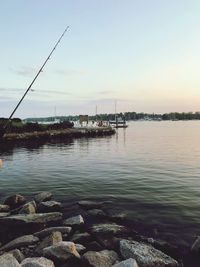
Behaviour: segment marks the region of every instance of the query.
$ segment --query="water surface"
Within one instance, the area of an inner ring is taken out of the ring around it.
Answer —
[[[150,122],[130,122],[128,129],[119,129],[116,134],[110,137],[72,139],[65,143],[49,144],[33,144],[22,147],[7,147],[0,151],[0,156],[4,161],[4,166],[0,171],[0,198],[17,192],[22,194],[31,196],[39,191],[46,190],[52,191],[57,199],[64,201],[74,201],[82,199],[100,199],[113,201],[113,206],[127,212],[129,218],[155,228],[160,232],[161,236],[167,240],[183,244],[190,245],[195,235],[200,233],[200,148],[199,144],[200,126],[200,121],[172,122]]]

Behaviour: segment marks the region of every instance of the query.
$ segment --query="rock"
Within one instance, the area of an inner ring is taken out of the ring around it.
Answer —
[[[120,241],[120,250],[121,254],[124,259],[134,258],[137,262],[140,267],[178,267],[178,262],[172,258],[160,251],[154,248],[150,245],[133,241],[125,240],[125,239]]]
[[[106,217],[106,216],[105,212],[100,209],[90,209],[92,210],[88,210],[87,212],[90,216],[101,217]]]
[[[103,250],[99,252],[91,251],[86,252],[83,256],[84,261],[91,267],[109,267],[113,265],[118,259],[118,256],[116,252],[111,250]]]
[[[78,204],[79,205],[84,208],[86,209],[90,209],[101,208],[104,202],[90,201],[79,201]]]
[[[42,192],[38,194],[34,197],[35,202],[38,203],[39,203],[50,200],[52,198],[52,194],[53,193],[49,192],[43,191],[45,192]]]
[[[62,213],[57,212],[54,212],[50,213],[26,214],[12,215],[7,217],[1,218],[0,219],[0,225],[3,224],[11,227],[13,226],[31,224],[46,224],[50,222],[60,221],[62,218]]]
[[[47,201],[45,202],[41,202],[38,207],[38,211],[41,212],[49,212],[60,211],[61,209],[61,204],[60,202],[52,201]]]
[[[122,261],[112,266],[113,267],[138,267],[137,263],[133,258],[129,258],[131,259],[128,259],[124,261]]]
[[[200,236],[197,236],[194,242],[191,247],[191,252],[195,254],[198,254],[200,251]]]
[[[80,256],[76,249],[76,247],[74,243],[72,242],[62,241],[57,244],[43,249],[43,254],[44,256],[53,260],[56,260],[64,262],[68,260],[70,258],[74,256],[75,257],[80,258]]]
[[[19,212],[17,213],[22,214],[35,214],[36,212],[36,205],[35,201],[32,201],[27,203],[19,210]]]
[[[119,245],[119,243],[120,239],[116,237],[111,234],[112,235],[105,235],[107,236],[101,235],[97,235],[96,238],[99,243],[105,248],[109,250],[114,250],[118,249]]]
[[[53,232],[43,240],[42,241],[37,247],[35,251],[38,255],[42,255],[43,251],[44,248],[54,245],[61,241],[62,241],[62,236],[60,232]]]
[[[79,253],[80,253],[86,250],[86,247],[82,246],[84,245],[79,244],[75,244],[76,248],[76,249],[78,252]]]
[[[94,241],[87,244],[87,250],[92,251],[99,251],[103,250],[103,247],[96,241]]]
[[[8,253],[14,256],[19,263],[21,263],[24,259],[25,258],[22,252],[18,249],[15,249],[8,252]]]
[[[39,232],[34,233],[33,235],[38,237],[39,238],[43,238],[49,235],[53,232],[56,232],[57,231],[63,234],[68,234],[70,233],[72,229],[71,227],[64,226],[60,226],[58,227],[53,227],[47,228]]]
[[[116,220],[122,220],[126,218],[127,217],[127,213],[123,211],[120,210],[110,209],[106,211],[106,215],[111,219]]]
[[[8,253],[5,253],[7,254],[2,254],[4,255],[0,256],[0,267],[21,267],[21,266],[14,256]]]
[[[23,254],[25,257],[26,258],[31,257],[35,257],[38,255],[35,255],[35,250],[37,246],[37,244],[34,244],[29,246],[23,247],[21,247],[20,250]]]
[[[64,225],[70,226],[74,227],[72,226],[79,226],[85,223],[84,222],[82,215],[81,217],[81,215],[77,215],[77,216],[72,217],[65,220],[63,222]]]
[[[13,209],[18,207],[24,204],[26,201],[25,197],[21,195],[17,194],[16,194],[14,195],[13,195],[7,198],[6,199],[4,202],[4,204],[10,206],[11,209]]]
[[[3,218],[9,216],[11,214],[8,212],[1,212],[0,214],[0,218]]]
[[[23,266],[21,267],[55,267],[54,262],[50,260],[43,257],[35,257],[33,258],[27,258],[24,260],[23,261],[21,265]]]
[[[72,236],[70,240],[75,243],[87,244],[87,243],[91,241],[91,239],[92,239],[90,234],[86,232],[84,233],[76,233]]]
[[[8,212],[10,209],[11,208],[7,205],[0,204],[0,212]]]
[[[126,227],[113,223],[106,223],[102,224],[96,224],[91,227],[91,232],[94,234],[111,234],[115,235],[119,234],[128,233],[129,231]]]
[[[194,253],[199,253],[200,251],[200,236],[197,236],[196,239],[193,244],[191,248],[191,252]]]
[[[5,245],[0,248],[1,251],[7,251],[12,249],[19,248],[25,246],[26,246],[37,243],[39,240],[38,238],[32,235],[24,235],[26,236],[22,236],[15,239],[11,241]]]

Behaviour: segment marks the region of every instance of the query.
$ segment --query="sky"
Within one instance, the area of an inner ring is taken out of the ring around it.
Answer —
[[[49,61],[20,106],[14,115],[19,118],[87,114],[94,115],[97,107],[97,113],[115,113],[115,100],[117,104],[117,112],[125,112],[130,111],[154,113],[200,111],[200,78],[199,74],[200,66],[200,0],[56,0],[0,0],[0,7],[0,117],[8,117],[24,93],[65,28],[69,25],[69,29]]]

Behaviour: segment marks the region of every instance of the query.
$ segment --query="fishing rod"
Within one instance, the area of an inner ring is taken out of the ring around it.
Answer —
[[[11,120],[11,119],[21,103],[29,91],[41,72],[42,72],[44,67],[48,61],[58,45],[65,34],[68,31],[69,27],[68,25],[58,40],[48,56],[42,65],[39,70],[30,84],[22,97],[14,109],[9,117],[7,122],[4,126],[3,129],[0,129],[0,137],[3,137],[4,134]]]

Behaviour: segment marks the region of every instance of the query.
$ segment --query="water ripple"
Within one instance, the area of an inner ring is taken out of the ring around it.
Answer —
[[[0,151],[0,155],[4,162],[4,168],[0,170],[0,197],[17,192],[27,195],[32,195],[41,190],[51,190],[57,198],[66,201],[72,199],[91,198],[112,199],[118,208],[126,209],[130,218],[139,220],[160,226],[164,237],[169,229],[175,234],[181,234],[182,242],[191,242],[190,237],[195,235],[200,223],[200,210],[199,206],[200,192],[200,171],[199,167],[200,159],[200,151],[199,142],[200,126],[199,122],[132,122],[127,130],[119,129],[115,136],[104,138],[86,138],[71,140],[67,143],[32,146]],[[187,233],[181,233],[183,225],[187,229]]]

